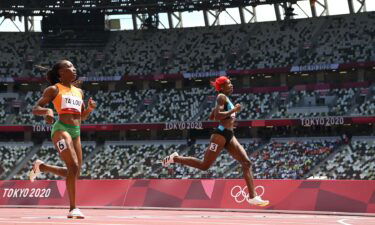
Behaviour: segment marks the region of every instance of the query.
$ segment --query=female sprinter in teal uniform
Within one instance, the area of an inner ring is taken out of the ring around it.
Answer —
[[[238,141],[233,132],[236,113],[238,113],[241,109],[241,105],[237,104],[234,106],[228,97],[233,91],[233,86],[228,78],[223,75],[215,80],[212,84],[219,93],[217,97],[217,103],[215,107],[212,111],[209,118],[211,120],[217,120],[221,123],[213,132],[210,139],[210,143],[205,153],[203,161],[193,157],[187,157],[179,156],[177,152],[175,152],[162,161],[163,166],[167,166],[171,163],[178,163],[205,171],[209,169],[221,152],[223,148],[227,149],[230,155],[240,163],[242,167],[243,173],[249,192],[247,200],[251,205],[265,206],[269,204],[269,201],[260,199],[262,198],[256,195],[254,188],[252,171],[251,169],[252,165],[242,145]]]
[[[82,90],[74,85],[77,78],[76,69],[70,61],[65,60],[61,60],[54,65],[52,69],[47,72],[47,79],[51,86],[46,88],[42,96],[37,102],[32,111],[34,115],[44,116],[46,122],[51,125],[54,121],[54,114],[53,110],[44,106],[52,102],[58,114],[59,118],[52,127],[51,136],[54,146],[58,150],[60,157],[66,165],[66,167],[60,167],[49,165],[40,160],[35,161],[29,175],[30,180],[34,181],[37,176],[40,172],[49,172],[66,178],[66,184],[70,201],[70,209],[67,217],[81,219],[85,217],[76,206],[76,182],[79,177],[82,164],[82,151],[80,135],[80,129],[81,121],[87,119],[90,114],[96,107],[96,103],[90,98],[88,101],[88,107],[84,108],[83,98],[84,99]]]

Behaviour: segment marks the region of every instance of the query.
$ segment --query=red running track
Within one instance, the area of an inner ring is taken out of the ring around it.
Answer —
[[[261,225],[289,224],[294,225],[306,224],[311,225],[323,224],[326,225],[375,225],[375,216],[357,215],[331,215],[303,214],[300,213],[296,214],[284,212],[282,213],[243,211],[238,212],[212,211],[193,211],[185,210],[181,211],[167,210],[144,210],[106,209],[81,209],[87,218],[79,220],[66,219],[67,209],[33,208],[0,208],[0,225],[6,224],[39,225],[52,224],[50,225],[75,224],[80,224],[85,225],[94,224],[103,224],[107,225],[120,224],[126,224],[169,225],[207,225],[212,225],[216,224],[223,225],[238,225],[242,224]]]

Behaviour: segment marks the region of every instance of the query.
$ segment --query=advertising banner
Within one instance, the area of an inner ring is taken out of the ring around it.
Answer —
[[[185,72],[183,73],[183,77],[187,79],[195,78],[212,77],[225,76],[227,75],[226,71],[214,71],[210,72]]]
[[[247,202],[248,192],[244,180],[240,179],[159,179],[145,180],[78,180],[77,196],[78,206],[101,206],[153,207],[198,208],[245,209],[286,210],[321,211],[375,213],[375,181],[345,180],[255,180],[256,194],[270,201],[270,205],[264,207],[252,206]],[[36,181],[32,183],[28,181],[0,181],[0,205],[50,205],[57,206],[68,205],[68,195],[64,180],[55,181]]]
[[[294,66],[291,68],[291,72],[301,72],[316,71],[333,70],[337,70],[339,68],[339,64],[316,64],[312,65],[308,65],[298,66]]]
[[[375,123],[375,116],[353,117],[331,116],[325,117],[310,117],[294,119],[279,119],[257,120],[242,120],[236,122],[236,127],[255,127],[278,126],[335,126],[347,124],[366,124]],[[183,130],[200,129],[213,128],[219,125],[218,122],[198,121],[182,121],[178,122],[154,123],[138,123],[116,124],[94,124],[82,125],[81,128],[82,132],[89,131],[107,131],[130,130],[135,129],[140,130],[144,130],[148,129],[153,130]],[[0,132],[23,132],[27,131],[38,132],[50,132],[51,126],[47,124],[37,124],[27,126],[20,125],[12,126],[5,125],[0,127]]]

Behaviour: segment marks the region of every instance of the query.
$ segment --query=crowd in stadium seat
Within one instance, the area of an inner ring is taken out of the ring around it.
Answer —
[[[280,92],[274,92],[272,93],[248,93],[234,94],[231,96],[229,96],[230,101],[234,104],[238,103],[242,105],[241,111],[237,114],[236,118],[239,120],[244,120],[255,119],[266,118],[273,108],[275,103],[276,103]],[[205,105],[204,110],[200,112],[196,118],[197,121],[207,121],[210,113],[216,103],[216,99],[214,95],[210,95],[208,98],[207,104]]]
[[[175,45],[178,39],[178,31],[161,30],[159,31],[145,30],[147,31],[128,31],[115,33],[113,36],[113,41],[109,45],[107,51],[108,57],[111,58],[104,63],[105,72],[106,74],[108,69],[110,71],[118,67],[122,68],[122,74],[137,75],[148,75],[157,72],[161,72],[163,61],[166,57],[170,57],[170,52]]]
[[[214,71],[226,70],[230,61],[229,57],[233,57],[232,53],[241,47],[241,41],[247,36],[247,31],[238,26],[222,26],[220,27],[212,27],[208,29],[196,28],[189,28],[179,34],[178,44],[175,47],[175,49],[170,49],[173,54],[173,58],[170,59],[170,63],[164,68],[163,72],[166,73],[189,72]]]
[[[94,94],[89,91],[85,92],[85,96],[95,96],[95,100],[99,106],[84,123],[88,124],[107,123],[137,123],[191,121],[207,121],[209,114],[216,103],[215,94],[211,88],[170,89],[158,90],[154,89],[140,90],[106,91],[100,90]],[[234,104],[238,103],[242,104],[242,110],[237,116],[237,120],[245,120],[269,118],[292,118],[326,116],[361,115],[371,115],[375,113],[375,101],[373,95],[369,95],[363,103],[356,105],[355,97],[359,90],[358,88],[351,88],[347,89],[335,89],[320,91],[290,91],[287,98],[281,100],[279,92],[265,93],[249,93],[233,94],[230,98]],[[19,112],[15,116],[11,124],[37,124],[44,123],[42,117],[32,115],[32,108],[40,97],[42,93],[38,91],[33,92],[29,90],[24,97],[24,103]],[[316,107],[325,107],[327,111],[321,112],[309,112]],[[5,105],[0,108],[0,115],[5,115]],[[302,112],[295,112],[292,110],[300,107],[304,108]],[[0,117],[0,123],[5,123],[6,117]],[[323,98],[330,99],[326,101]]]
[[[375,34],[375,28],[373,25],[375,17],[374,18],[374,13],[362,13],[356,15],[336,16],[331,18],[325,22],[324,32],[320,32],[311,42],[317,42],[313,45],[316,46],[311,51],[307,51],[302,60],[303,64],[317,64],[336,63],[361,62],[373,60],[373,47],[367,43],[371,43]]]
[[[33,54],[38,48],[38,46],[34,44],[38,37],[38,34],[13,33],[3,33],[3,31],[0,35],[0,47],[1,51],[0,64],[0,77],[19,77],[23,75],[25,64],[28,60],[28,56]]]
[[[106,92],[101,90],[94,94],[95,93],[86,92],[86,96],[93,96],[94,99],[99,107],[93,112],[85,123],[93,124],[98,123],[127,123],[136,121],[139,113],[146,109],[149,104],[152,104],[152,100],[155,93],[154,88],[149,90],[133,91],[129,90],[119,91]]]
[[[146,144],[130,145],[126,143],[109,143],[100,151],[96,152],[95,156],[91,159],[89,165],[82,170],[82,176],[91,178],[92,179],[104,179],[147,178],[158,178],[159,174],[158,172],[161,168],[160,160],[170,151],[179,151],[184,149],[186,145],[178,144]]]
[[[366,94],[367,95],[363,96],[365,100],[360,104],[355,107],[352,113],[352,115],[374,115],[375,113],[375,96],[373,91],[370,91],[370,93],[366,93]]]
[[[326,18],[320,18],[261,23],[200,28],[111,32],[107,45],[102,49],[57,49],[45,49],[41,47],[43,42],[40,33],[1,33],[0,38],[0,48],[3,49],[0,61],[0,77],[44,76],[45,72],[29,67],[37,64],[50,67],[59,59],[69,59],[76,65],[81,76],[148,75],[164,73],[174,74],[184,72],[204,72],[226,70],[230,69],[239,70],[262,68],[284,67],[294,65],[302,65],[326,63],[343,63],[363,61],[371,61],[375,55],[370,44],[375,33],[375,28],[372,26],[375,14],[370,12],[353,15],[337,16]]]
[[[115,179],[138,178],[222,178],[228,176],[227,171],[234,170],[238,163],[225,151],[220,155],[213,166],[207,171],[201,171],[191,168],[179,165],[173,165],[168,168],[163,168],[160,162],[165,156],[175,151],[179,152],[180,155],[198,157],[202,160],[208,144],[196,144],[189,147],[184,144],[136,144],[132,145],[125,143],[112,143],[106,144],[104,148],[99,150],[90,158],[88,158],[95,148],[95,144],[83,142],[83,157],[84,161],[81,172],[81,177],[88,179]],[[43,145],[40,150],[36,153],[12,179],[28,179],[28,173],[34,161],[39,158],[46,163],[57,166],[64,166],[63,162],[59,159],[58,153],[50,143]],[[9,171],[14,165],[13,161],[23,158],[28,150],[27,148],[15,151],[14,147],[7,146],[2,151],[5,158],[10,158],[9,163],[3,166],[6,171]],[[249,153],[254,152],[259,145],[259,141],[253,141],[242,144]],[[41,173],[38,179],[61,179],[61,177],[48,173]],[[13,157],[8,156],[13,149]],[[31,144],[27,147],[31,149]]]
[[[259,140],[241,142],[250,158],[255,178],[260,179],[302,179],[313,170],[314,177],[326,177],[330,179],[355,179],[366,180],[375,178],[375,164],[373,160],[375,145],[373,138],[361,139],[357,138],[347,145],[341,141],[338,137],[330,138],[299,139],[293,138],[285,139],[274,139],[267,143],[263,143]],[[229,155],[227,150],[223,150],[212,166],[207,171],[203,171],[178,164],[172,164],[167,168],[162,167],[160,160],[175,151],[184,156],[191,156],[203,159],[208,144],[198,143],[192,145],[168,143],[145,143],[109,142],[94,152],[96,146],[94,142],[83,142],[83,164],[80,176],[85,179],[117,179],[140,178],[242,178],[242,172],[241,165]],[[4,179],[26,156],[35,145],[31,143],[1,143],[0,153],[3,163],[0,168],[0,176]],[[12,179],[28,180],[28,172],[36,159],[40,159],[47,163],[58,166],[64,166],[52,144],[46,143],[41,147]],[[38,179],[61,179],[60,177],[47,173],[42,173]]]
[[[353,98],[358,90],[358,88],[352,88],[348,89],[333,89],[330,93],[330,95],[337,97],[336,98],[335,104],[333,106],[329,115],[344,115],[348,113],[351,108],[352,104]]]
[[[340,116],[348,114],[351,107],[353,103],[353,99],[355,95],[359,88],[350,88],[348,89],[335,89],[320,91],[291,91],[290,97],[287,102],[287,104],[280,104],[278,109],[275,113],[270,116],[273,118],[295,118],[306,117],[329,116]],[[314,107],[318,107],[323,106],[329,107],[327,112],[310,112],[310,109],[314,109]],[[291,110],[296,107],[304,107],[305,112],[301,113],[296,113]],[[334,100],[329,103],[325,103],[325,100],[322,102],[319,101],[325,97],[330,97]]]
[[[5,109],[6,105],[5,104],[5,100],[4,98],[0,98],[0,124],[4,124],[6,120],[6,113]]]
[[[311,168],[315,166],[331,154],[340,143],[338,139],[331,140],[291,140],[282,142],[276,140],[272,141],[251,155],[250,159],[253,163],[254,178],[262,179],[302,179],[305,174],[309,172]]]
[[[165,90],[159,92],[152,108],[144,111],[140,115],[137,122],[157,122],[164,121],[168,122],[183,121],[194,121],[199,112],[204,109],[200,108],[203,103],[204,103],[207,96],[212,93],[212,89],[208,88],[190,88],[192,89],[176,90],[177,89]]]
[[[95,61],[95,56],[97,52],[96,50],[76,49],[57,49],[53,50],[49,49],[41,49],[38,55],[35,56],[35,60],[36,60],[34,64],[43,66],[47,68],[51,68],[58,61],[64,59],[70,60],[74,65],[77,70],[77,75],[85,77],[92,76],[93,64],[94,59]],[[31,73],[34,76],[41,77],[45,77],[47,71],[41,70],[33,66]]]
[[[352,179],[367,180],[371,180],[375,179],[375,163],[373,159],[375,152],[375,143],[371,137],[370,139],[360,140],[353,140],[351,145],[348,145],[343,149],[335,154],[333,158],[329,160],[323,165],[322,165],[314,175],[318,177],[326,177],[329,179]]]
[[[241,111],[238,115],[238,119],[241,120],[255,119],[266,118],[267,116],[271,111],[273,109],[279,94],[278,92],[275,92],[271,93],[260,93],[242,94],[234,95],[233,102],[234,104],[239,103],[243,106],[242,107]]]
[[[34,144],[30,142],[22,143],[0,142],[0,157],[2,162],[0,166],[0,178],[5,179],[6,177],[12,170],[16,166],[25,158],[28,152],[32,149],[33,145]]]
[[[20,108],[20,112],[15,116],[12,122],[12,124],[24,125],[27,124],[29,125],[34,124],[32,125],[44,123],[44,120],[42,116],[36,116],[32,114],[32,109],[35,105],[37,101],[41,96],[43,92],[35,91],[37,92],[30,91],[28,92],[27,92],[24,98],[24,103],[23,107]]]
[[[293,65],[298,58],[298,53],[300,46],[298,43],[305,43],[311,40],[312,35],[318,24],[317,20],[313,20],[300,20],[284,22],[285,23],[271,22],[265,23],[260,26],[256,25],[248,27],[248,36],[244,44],[241,45],[242,48],[246,46],[245,50],[236,59],[233,65],[232,69],[240,70],[243,69],[266,68],[275,67],[284,67]]]
[[[136,91],[129,90],[108,92],[100,90],[95,95],[87,91],[85,96],[95,96],[95,100],[99,106],[91,115],[85,123],[89,124],[104,123],[119,123],[142,122],[155,122],[178,121],[186,121],[195,119],[201,109],[200,107],[208,95],[213,93],[210,88],[191,88],[193,89],[175,90],[165,90],[157,93],[155,89]],[[19,114],[17,114],[13,121],[13,124],[36,124],[43,123],[43,117],[36,116],[32,115],[32,108],[41,96],[41,92],[27,92],[24,101],[24,106]]]
[[[59,157],[58,153],[54,146],[50,143],[45,143],[32,157],[16,175],[14,175],[12,179],[16,179],[27,180],[29,171],[32,167],[32,163],[37,159],[39,159],[46,163],[51,165],[65,167],[65,165]],[[91,152],[93,152],[95,148],[95,144],[91,142],[83,142],[82,145],[83,158],[84,162],[83,168],[86,168],[92,164],[86,161]],[[49,173],[41,173],[38,179],[63,179],[56,175]]]

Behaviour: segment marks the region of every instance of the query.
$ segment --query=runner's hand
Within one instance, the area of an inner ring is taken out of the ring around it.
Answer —
[[[88,109],[94,110],[97,106],[97,104],[92,98],[91,96],[88,101]]]
[[[234,108],[235,113],[236,112],[240,112],[242,107],[241,104],[237,103]]]
[[[47,124],[53,124],[54,122],[54,116],[53,111],[52,109],[48,109],[48,111],[46,115],[45,114],[44,118]]]

